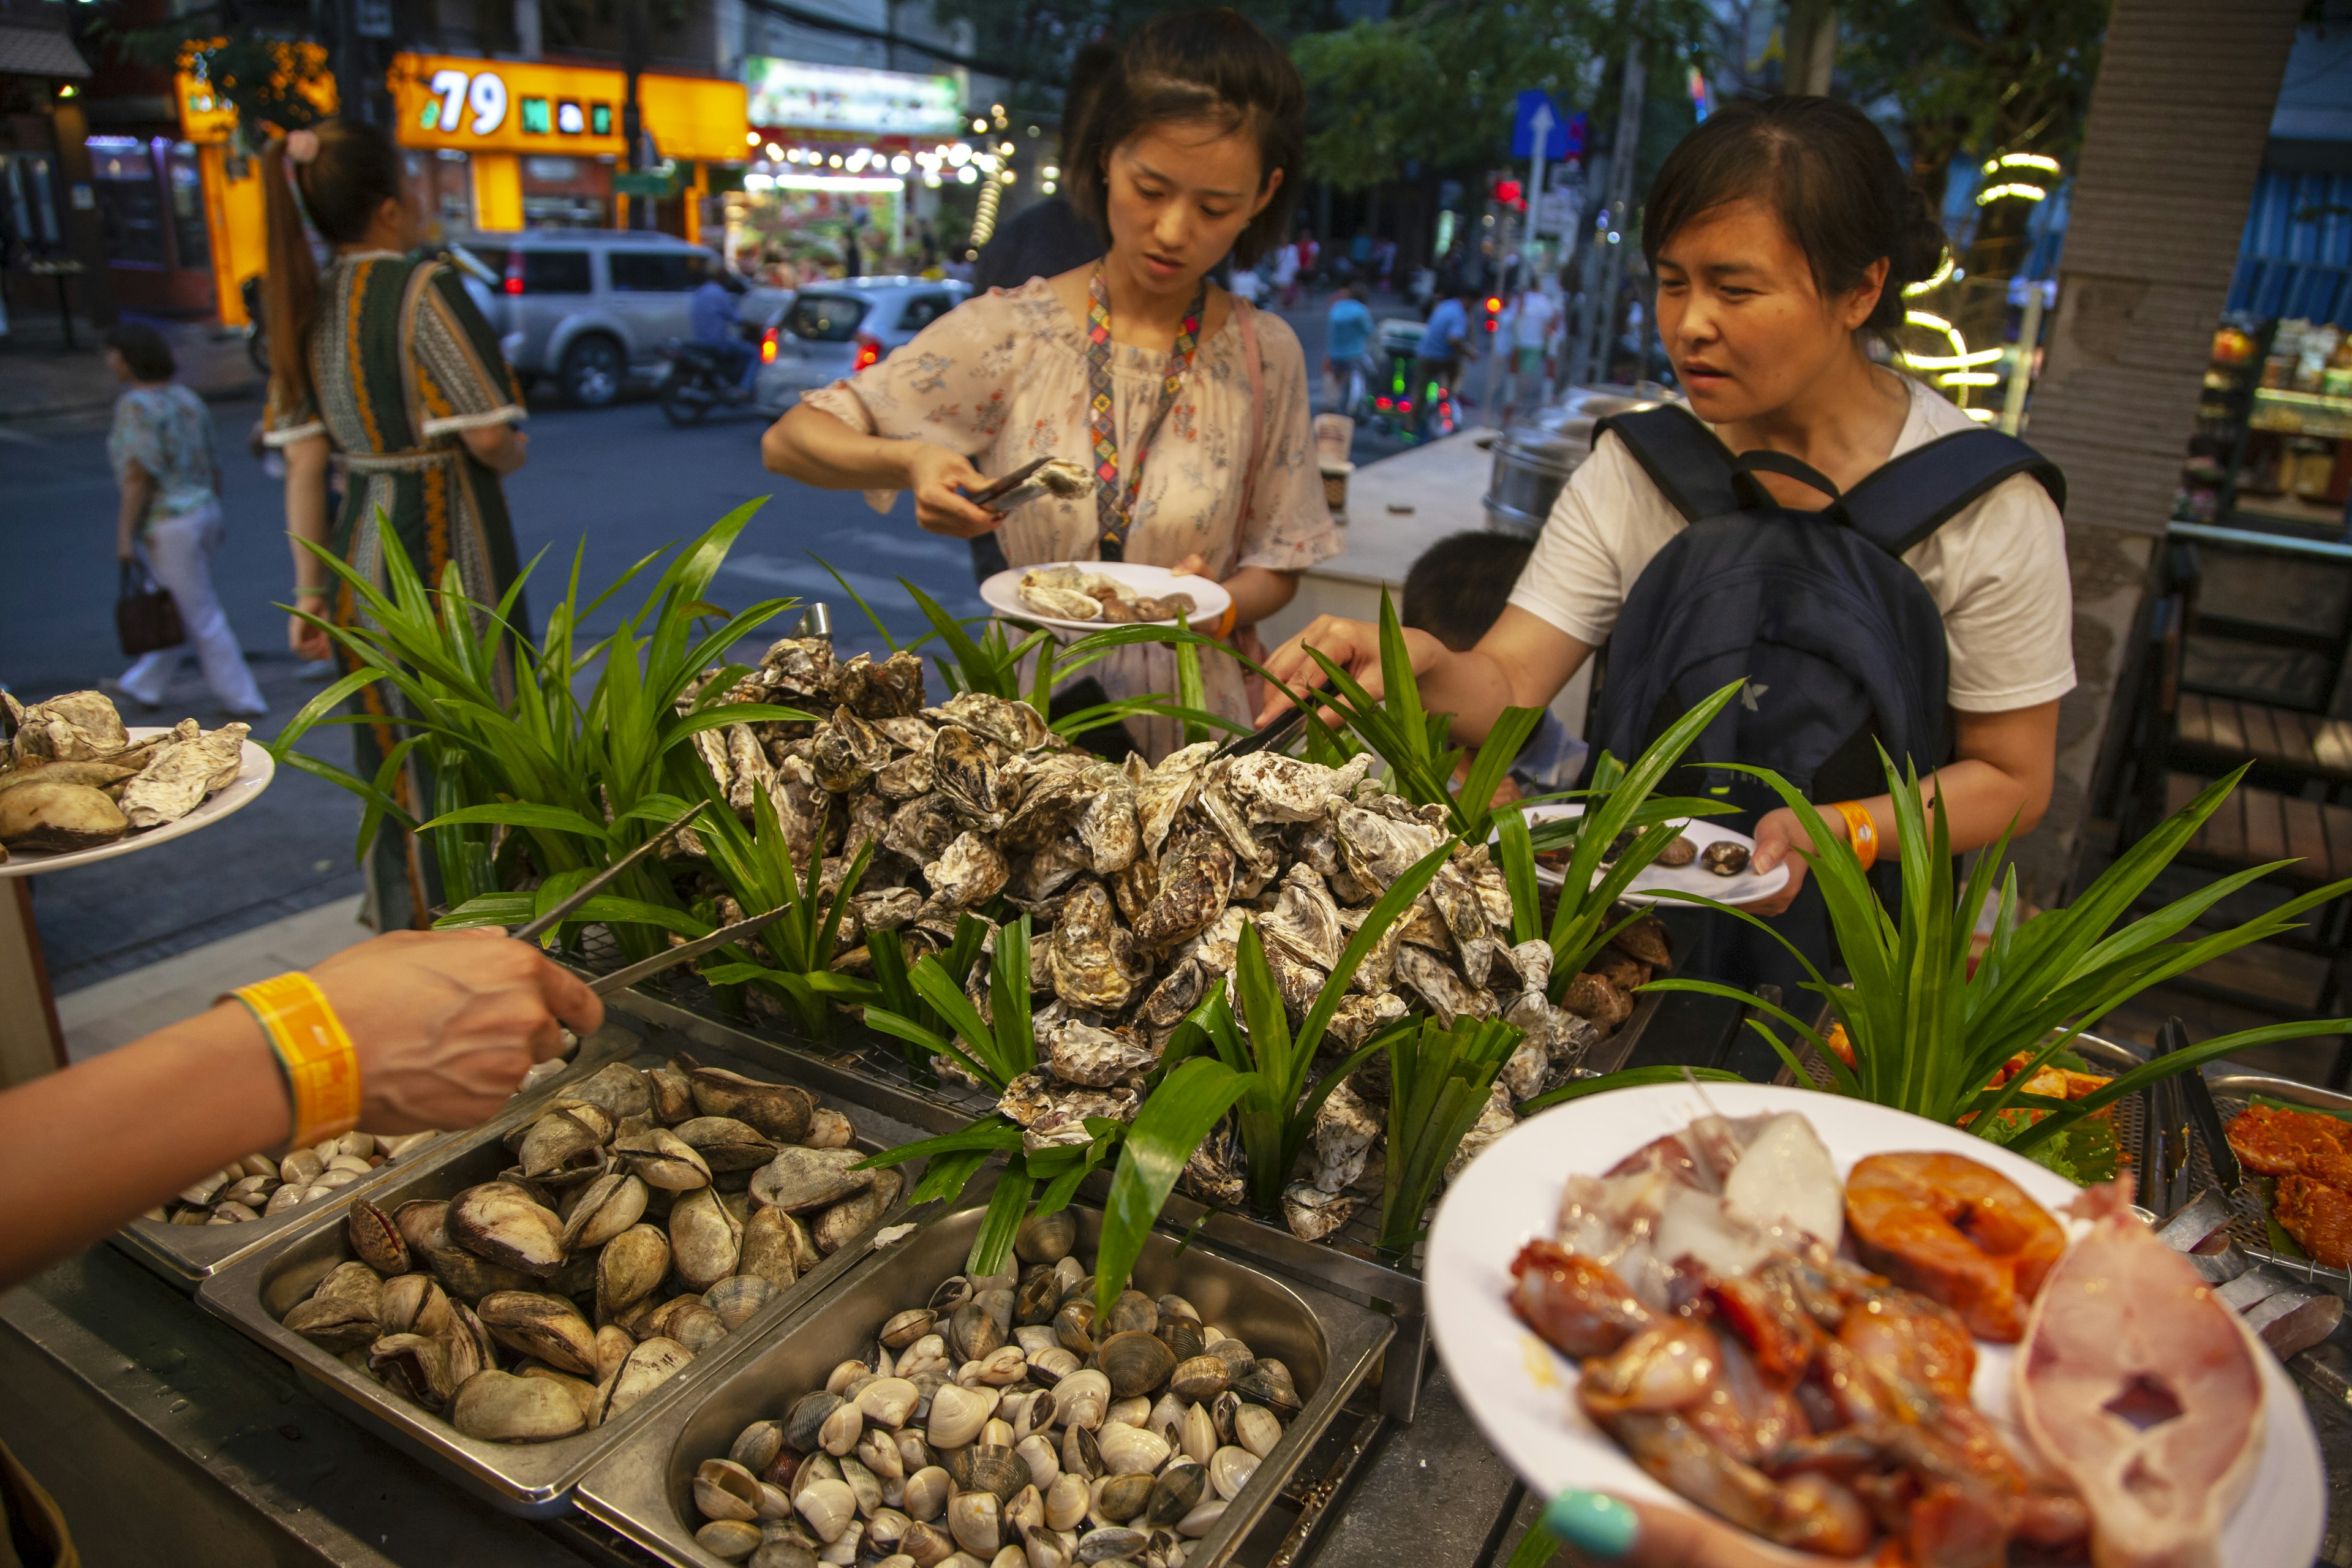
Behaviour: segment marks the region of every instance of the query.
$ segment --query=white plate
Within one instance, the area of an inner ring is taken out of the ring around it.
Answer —
[[[1735,907],[1760,902],[1782,891],[1791,876],[1786,862],[1765,874],[1746,870],[1727,878],[1708,871],[1695,858],[1687,867],[1669,868],[1654,862],[1635,877],[1623,896],[1629,903],[1650,904],[1661,901],[1658,896],[1664,890],[1694,892]],[[1682,832],[1703,850],[1713,842],[1735,842],[1753,852],[1754,839],[1706,818],[1694,818],[1679,823]],[[1582,804],[1570,802],[1532,806],[1525,814],[1530,825],[1582,814]],[[1538,865],[1538,879],[1556,886],[1562,879],[1559,873]]]
[[[1924,1151],[1962,1153],[2000,1172],[2055,1213],[2078,1189],[2043,1168],[1954,1128],[1869,1103],[1794,1088],[1709,1083],[1701,1095],[1686,1084],[1625,1089],[1560,1105],[1527,1121],[1480,1155],[1448,1190],[1432,1229],[1423,1274],[1434,1338],[1457,1393],[1488,1441],[1531,1487],[1546,1497],[1568,1488],[1601,1490],[1698,1510],[1653,1479],[1584,1415],[1574,1398],[1577,1365],[1538,1337],[1508,1308],[1509,1265],[1528,1240],[1552,1237],[1560,1193],[1570,1171],[1601,1173],[1627,1154],[1713,1109],[1732,1118],[1790,1110],[1806,1115],[1843,1176],[1860,1158],[1874,1152]],[[2269,1568],[2312,1562],[2321,1542],[2326,1513],[2326,1476],[2304,1401],[2273,1356],[2259,1354],[2266,1391],[2264,1446],[2253,1483],[2223,1531],[2222,1562],[2229,1568]],[[2012,1349],[1979,1342],[1973,1402],[2021,1447],[2010,1425]],[[1787,1563],[1820,1565],[1824,1559],[1778,1552]]]
[[[71,868],[131,853],[192,833],[242,808],[267,788],[274,776],[275,763],[268,752],[249,739],[243,742],[239,772],[231,784],[213,793],[184,817],[152,829],[134,831],[115,841],[87,849],[65,852],[11,849],[7,860],[0,863],[0,879]],[[169,726],[131,726],[127,731],[133,742],[170,731]]]
[[[992,575],[981,585],[981,596],[989,606],[1009,618],[1030,624],[1082,633],[1109,629],[1118,625],[1175,625],[1174,621],[1123,623],[1077,621],[1045,616],[1024,605],[1017,590],[1024,573],[1048,565],[1067,564],[1127,584],[1139,596],[1161,597],[1177,591],[1190,595],[1198,608],[1187,618],[1195,630],[1216,620],[1231,603],[1230,594],[1214,581],[1200,576],[1177,577],[1166,568],[1131,563],[1083,561],[1011,569]]]

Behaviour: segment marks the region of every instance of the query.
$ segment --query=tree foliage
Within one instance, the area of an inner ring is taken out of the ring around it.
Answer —
[[[1571,0],[1516,0],[1504,5],[1471,0],[1405,0],[1387,19],[1299,36],[1291,49],[1307,82],[1312,121],[1307,173],[1343,188],[1360,189],[1402,176],[1409,161],[1444,170],[1480,167],[1498,161],[1507,144],[1517,93],[1532,87],[1546,89],[1565,110],[1585,110],[1601,128],[1613,123],[1619,79],[1615,65],[1637,39],[1646,47],[1654,72],[1705,58],[1712,17],[1700,0],[1622,0],[1602,6]]]
[[[1846,0],[1841,8],[1842,59],[1858,103],[1889,97],[1899,105],[1915,180],[1939,196],[1942,174],[1955,158],[2027,151],[2051,156],[2070,166],[2079,148],[2109,8],[2108,0]]]

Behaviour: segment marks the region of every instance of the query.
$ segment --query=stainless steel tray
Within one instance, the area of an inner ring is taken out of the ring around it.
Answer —
[[[915,1234],[864,1260],[853,1277],[825,1301],[803,1310],[753,1355],[737,1361],[690,1397],[675,1398],[599,1461],[574,1494],[581,1509],[677,1568],[710,1568],[716,1561],[693,1541],[692,1476],[700,1460],[724,1455],[744,1425],[781,1414],[793,1396],[821,1386],[840,1361],[863,1353],[890,1314],[927,1297],[939,1281],[962,1269],[990,1194],[975,1189],[955,1209],[924,1224]],[[1189,1548],[1188,1568],[1227,1563],[1363,1379],[1396,1331],[1393,1321],[1308,1285],[1290,1285],[1195,1241],[1183,1248],[1167,1234],[1154,1233],[1133,1270],[1135,1288],[1155,1295],[1171,1290],[1188,1297],[1202,1314],[1261,1352],[1276,1355],[1290,1368],[1307,1403],[1278,1445],[1210,1532]],[[1090,1257],[1100,1230],[1100,1210],[1077,1204],[1080,1254]]]
[[[280,1319],[338,1265],[352,1258],[341,1214],[326,1216],[273,1247],[242,1258],[214,1274],[197,1291],[197,1300],[343,1402],[355,1417],[504,1511],[528,1516],[566,1512],[571,1487],[602,1457],[680,1392],[710,1380],[787,1317],[827,1293],[867,1251],[877,1230],[904,1219],[904,1198],[869,1227],[795,1282],[718,1347],[699,1356],[613,1422],[573,1436],[539,1445],[499,1444],[470,1438],[282,1325]],[[396,1179],[373,1185],[367,1195],[386,1209],[412,1199],[445,1198],[494,1176],[511,1161],[500,1140],[510,1128],[538,1113],[541,1100],[537,1097],[405,1167]],[[786,1076],[767,1066],[698,1047],[697,1060],[768,1080]],[[645,1048],[622,1058],[644,1066],[656,1065],[667,1052]],[[870,1126],[873,1120],[822,1093],[819,1100]],[[856,1142],[871,1152],[883,1147],[861,1125]],[[903,1166],[910,1192],[920,1168]]]
[[[992,1098],[950,1087],[918,1085],[907,1071],[895,1044],[845,1020],[836,1045],[824,1048],[749,1018],[738,1022],[712,1016],[709,988],[672,978],[615,992],[605,999],[617,1011],[679,1033],[697,1045],[776,1065],[805,1086],[933,1132],[957,1131],[992,1108]],[[1282,1226],[1266,1225],[1239,1212],[1210,1208],[1180,1192],[1163,1208],[1162,1224],[1197,1231],[1202,1238],[1294,1280],[1308,1283],[1396,1320],[1399,1333],[1381,1370],[1381,1407],[1386,1416],[1409,1425],[1415,1415],[1430,1348],[1421,1276],[1375,1249],[1369,1224],[1354,1224],[1325,1242],[1302,1241]],[[1628,1021],[1604,1041],[1588,1066],[1603,1072],[1623,1063],[1659,1010],[1662,995],[1642,995]],[[1108,1173],[1097,1173],[1083,1189],[1099,1200],[1107,1191]]]
[[[136,1218],[110,1237],[115,1247],[184,1291],[193,1291],[210,1275],[318,1219],[342,1214],[352,1197],[371,1195],[386,1183],[454,1149],[459,1133],[444,1133],[406,1155],[336,1191],[334,1195],[279,1215],[237,1225],[189,1226]],[[609,1024],[578,1046],[565,1069],[531,1087],[515,1104],[541,1102],[568,1083],[640,1047],[640,1036],[627,1027]]]
[[[2241,1250],[2256,1262],[2265,1264],[2290,1277],[2347,1298],[2352,1298],[2352,1273],[2304,1258],[2290,1257],[2273,1250],[2254,1174],[2248,1172],[2232,1207],[2231,1233]],[[2210,1076],[2207,1082],[2225,1122],[2245,1110],[2253,1095],[2341,1114],[2352,1114],[2352,1096],[2289,1079],[2246,1072]],[[2218,1185],[2200,1140],[2190,1138],[2192,1191]]]

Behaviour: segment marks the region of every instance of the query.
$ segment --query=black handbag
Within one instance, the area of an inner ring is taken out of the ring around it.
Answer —
[[[114,611],[121,654],[131,658],[180,646],[185,641],[185,630],[171,593],[160,586],[138,562],[121,562],[118,601]]]

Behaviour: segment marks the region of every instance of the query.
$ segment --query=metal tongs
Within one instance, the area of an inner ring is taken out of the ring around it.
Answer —
[[[549,910],[511,932],[515,939],[535,942],[613,883],[619,876],[641,861],[692,821],[709,804],[706,801],[695,805],[618,861],[607,867]]]
[[[1250,734],[1229,740],[1211,754],[1211,762],[1236,757],[1265,750],[1280,750],[1288,744],[1307,720],[1309,708],[1318,704],[1296,704],[1287,711]],[[1300,688],[1301,697],[1314,697],[1328,691],[1326,686]]]

